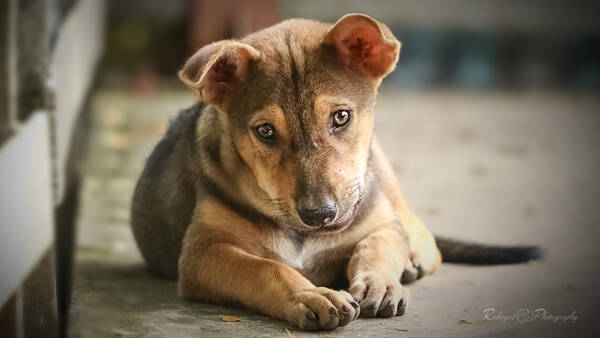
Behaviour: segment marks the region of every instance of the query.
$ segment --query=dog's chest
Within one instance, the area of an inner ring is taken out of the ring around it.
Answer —
[[[307,239],[303,243],[299,243],[288,238],[282,238],[274,243],[272,250],[273,254],[272,258],[293,268],[317,285],[323,285],[328,284],[334,280],[340,271],[347,263],[347,259],[352,251],[347,248],[336,246],[330,241],[319,239]]]
[[[315,256],[322,252],[326,248],[313,241],[306,241],[302,244],[286,238],[282,238],[274,245],[273,250],[277,260],[295,269],[299,270],[310,267],[314,264]]]

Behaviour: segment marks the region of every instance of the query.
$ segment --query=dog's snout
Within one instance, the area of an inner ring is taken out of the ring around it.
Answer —
[[[337,209],[335,201],[328,197],[320,198],[315,198],[311,197],[302,198],[298,204],[298,213],[303,222],[307,225],[315,227],[322,227],[332,222],[337,214]]]

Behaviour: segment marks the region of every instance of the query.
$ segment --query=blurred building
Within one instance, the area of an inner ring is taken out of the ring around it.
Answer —
[[[403,44],[398,70],[384,83],[411,88],[454,87],[470,89],[577,89],[592,90],[600,88],[600,22],[597,18],[600,8],[600,2],[587,0],[562,1],[550,0],[505,1],[501,0],[480,1],[474,0],[426,0],[422,1],[382,0],[367,3],[356,0],[321,1],[313,0],[297,1],[296,0],[266,1],[281,18],[300,17],[332,22],[350,12],[361,12],[372,16],[388,25]],[[210,42],[210,37],[197,38],[203,17],[201,12],[211,11],[207,16],[215,16],[221,6],[209,1],[176,0],[167,2],[149,1],[138,3],[111,1],[106,62],[110,68],[132,71],[140,70],[140,60],[145,60],[143,66],[151,64],[158,74],[173,77],[185,58],[202,43]],[[241,10],[231,12],[234,22],[243,21],[254,23],[250,27],[266,26],[271,20],[258,16],[264,12],[265,2],[248,0],[236,3],[256,4],[257,11],[248,10],[248,4]],[[248,31],[231,24],[221,35],[211,34],[213,40],[240,36]]]

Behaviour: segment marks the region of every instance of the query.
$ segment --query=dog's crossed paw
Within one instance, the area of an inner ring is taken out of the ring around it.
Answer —
[[[402,283],[410,283],[422,278],[427,274],[423,265],[420,261],[415,260],[411,259],[407,265],[403,273],[402,278]]]
[[[297,293],[293,296],[293,303],[288,320],[303,330],[330,330],[347,325],[358,317],[360,313],[360,306],[347,291],[337,291],[323,287],[318,287],[313,289],[301,291]]]
[[[387,318],[395,316],[400,316],[405,313],[409,298],[409,293],[407,289],[402,286],[398,280],[391,280],[385,277],[369,274],[363,274],[359,276],[355,276],[351,282],[350,292],[354,299],[359,302],[361,309],[361,317],[382,317]]]
[[[442,261],[442,257],[440,252],[435,243],[435,241],[431,235],[431,239],[418,238],[414,240],[413,246],[413,250],[410,261],[407,264],[402,276],[402,283],[411,283],[427,275],[434,273],[440,265]]]

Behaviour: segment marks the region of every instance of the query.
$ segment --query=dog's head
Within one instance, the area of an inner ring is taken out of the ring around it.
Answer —
[[[334,25],[305,20],[288,20],[238,41],[226,40],[205,46],[189,59],[179,74],[181,80],[194,90],[202,101],[217,107],[222,131],[230,140],[235,156],[226,156],[229,160],[238,162],[231,175],[240,178],[238,184],[255,207],[284,224],[306,230],[341,230],[353,220],[364,189],[373,128],[373,113],[377,89],[382,79],[393,70],[398,59],[400,44],[386,26],[365,15],[351,14],[343,17]]]

